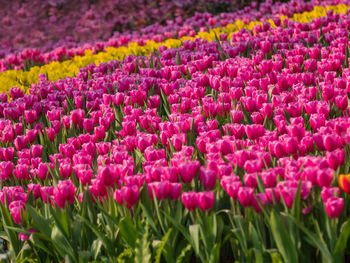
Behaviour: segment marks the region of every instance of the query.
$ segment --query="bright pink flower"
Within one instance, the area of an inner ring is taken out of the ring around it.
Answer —
[[[331,185],[333,178],[334,170],[330,168],[326,168],[324,169],[318,169],[317,176],[317,182],[319,186],[323,187],[327,187]]]
[[[250,206],[252,204],[252,200],[254,196],[253,194],[254,192],[254,188],[248,187],[240,187],[238,191],[238,198],[242,206],[245,207]]]
[[[17,179],[22,180],[27,179],[25,180],[29,180],[32,178],[30,178],[28,169],[29,169],[28,165],[25,165],[17,164],[15,169],[14,173]]]
[[[196,209],[198,204],[197,201],[197,193],[193,191],[189,191],[191,192],[186,192],[182,193],[181,198],[181,199],[183,203],[186,208],[187,209],[191,211]]]
[[[43,156],[42,155],[43,146],[41,145],[31,145],[30,150],[31,148],[32,157],[34,158]]]
[[[323,187],[321,192],[321,196],[324,203],[326,203],[329,198],[334,197],[338,197],[340,193],[340,189],[337,187]]]
[[[27,142],[27,137],[25,136],[17,136],[15,140],[14,141],[14,146],[15,146],[17,151],[19,151],[27,147],[28,141]]]
[[[153,199],[153,191],[155,195],[157,199],[158,200],[163,200],[168,198],[170,187],[170,183],[166,181],[162,181],[164,182],[154,182],[150,183],[147,185],[148,189],[148,193],[151,199]]]
[[[25,206],[23,202],[21,201],[14,201],[10,203],[9,208],[11,214],[13,219],[16,224],[22,224],[22,217],[21,212],[22,214],[25,210]]]
[[[215,200],[214,196],[214,192],[212,191],[208,192],[198,192],[197,195],[197,203],[201,210],[206,211],[211,209],[214,205]]]
[[[7,162],[1,162],[0,164],[1,174],[0,176],[1,180],[9,180],[13,173],[14,166],[13,162],[9,162],[11,161]]]
[[[37,112],[34,110],[25,110],[24,112],[24,116],[26,121],[28,124],[32,124],[36,121],[37,117]]]
[[[134,185],[132,186],[125,186],[122,188],[121,189],[121,195],[125,204],[126,204],[127,208],[129,209],[136,205],[139,199],[139,190],[138,186]]]
[[[52,200],[50,200],[50,198],[53,198],[55,187],[53,186],[47,186],[49,187],[44,186],[43,187],[42,186],[40,190],[41,192],[41,196],[44,202],[44,203],[48,203],[49,199],[52,204],[53,203]]]
[[[70,204],[74,202],[75,198],[76,190],[76,188],[71,180],[66,180],[62,181],[59,181],[57,185],[57,188],[54,189],[54,199],[56,203],[60,208],[64,208],[66,204]]]
[[[32,192],[35,199],[38,199],[41,195],[41,186],[40,184],[36,184],[30,183],[32,184],[28,184],[28,193]]]
[[[331,197],[329,198],[328,198],[325,204],[325,209],[327,213],[330,218],[338,218],[341,214],[343,209],[344,203],[344,199],[342,198],[335,197]]]
[[[94,128],[94,133],[97,140],[104,140],[105,136],[106,136],[106,132],[104,126],[98,126]]]
[[[92,133],[92,132],[94,129],[94,120],[92,119],[84,118],[83,122],[83,126],[86,131],[86,132],[91,133]]]
[[[43,182],[46,178],[48,173],[48,167],[46,163],[40,163],[38,167],[38,171],[37,175]]]
[[[72,165],[69,163],[62,163],[64,164],[60,164],[59,170],[62,178],[67,178],[71,176],[72,172]]]
[[[170,183],[169,186],[169,196],[171,200],[178,200],[181,194],[182,184],[180,183]]]
[[[199,161],[195,160],[197,161],[189,161],[180,165],[179,166],[180,176],[183,182],[187,184],[190,183],[197,174],[199,169],[200,165]]]
[[[216,172],[209,169],[204,169],[206,168],[201,167],[200,171],[200,175],[199,178],[202,183],[204,187],[204,189],[209,190],[213,189],[215,186],[217,178],[217,174]]]

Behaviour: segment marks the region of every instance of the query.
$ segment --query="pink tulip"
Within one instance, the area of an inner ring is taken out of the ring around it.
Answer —
[[[187,209],[191,211],[196,209],[198,204],[197,201],[197,193],[193,191],[189,191],[191,192],[186,192],[182,193],[181,198],[181,199],[183,203],[186,208]]]
[[[31,145],[31,149],[32,157],[34,158],[43,156],[42,155],[43,146],[41,145]]]
[[[21,201],[14,201],[9,205],[9,209],[13,219],[16,224],[22,224],[22,217],[21,212],[22,214],[25,210],[25,206],[23,202]]]
[[[121,195],[125,204],[126,204],[127,208],[130,209],[137,204],[137,203],[139,199],[139,188],[135,185],[131,186],[125,186],[122,188],[121,189]]]
[[[212,191],[208,192],[201,192],[197,193],[197,203],[201,210],[206,211],[211,209],[214,205],[215,198],[214,197],[214,192]]]
[[[326,203],[329,198],[334,197],[338,197],[340,193],[340,189],[337,187],[323,187],[321,192],[321,196],[324,203]]]
[[[187,184],[191,182],[196,175],[197,175],[200,165],[199,161],[189,161],[186,163],[182,164],[179,166],[180,176],[183,181],[183,182]]]
[[[248,187],[240,187],[238,191],[238,198],[242,206],[245,207],[250,206],[252,203],[254,188]]]
[[[75,198],[76,190],[76,188],[71,180],[66,180],[62,181],[59,181],[57,185],[57,187],[54,191],[53,196],[54,194],[54,199],[56,203],[60,208],[64,208],[66,204],[70,204],[74,202]]]
[[[330,218],[338,218],[341,214],[343,209],[344,203],[344,199],[342,198],[335,197],[331,197],[329,198],[328,198],[325,204],[325,209],[327,213]]]
[[[202,166],[200,170],[200,174],[199,178],[201,181],[204,187],[204,189],[209,190],[213,189],[215,187],[217,176],[216,172],[213,171],[208,169],[202,169]]]
[[[14,165],[12,162],[1,162],[0,164],[1,174],[0,176],[1,180],[5,180],[3,181],[10,179],[13,173]]]
[[[182,184],[180,183],[170,183],[169,186],[169,196],[171,200],[178,200],[181,194]]]
[[[62,177],[63,178],[67,178],[71,176],[72,172],[72,165],[69,163],[65,164],[60,164],[59,170]]]
[[[154,182],[150,183],[147,185],[148,189],[148,193],[151,199],[153,199],[153,191],[155,195],[157,199],[158,200],[162,200],[167,199],[169,194],[170,188],[170,183],[166,181],[162,182]]]
[[[30,183],[32,184],[28,184],[28,193],[32,192],[35,199],[38,199],[41,195],[41,186],[40,184],[36,184]]]
[[[319,169],[317,173],[317,181],[318,185],[322,187],[326,186],[327,187],[331,185],[333,178],[334,170],[330,169],[331,168],[327,168],[325,169]]]

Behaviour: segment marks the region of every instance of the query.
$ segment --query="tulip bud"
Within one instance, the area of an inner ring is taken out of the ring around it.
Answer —
[[[342,198],[335,197],[331,197],[329,198],[328,198],[325,204],[325,209],[327,213],[330,218],[338,218],[341,214],[343,209],[344,203],[344,199]]]
[[[23,210],[24,213],[25,207],[25,206],[23,202],[21,201],[14,201],[10,203],[9,208],[11,214],[13,219],[16,224],[22,224],[22,218],[21,214]]]
[[[196,192],[192,191],[188,192],[186,192],[182,193],[181,198],[182,201],[185,207],[190,211],[195,210],[197,207],[197,196]]]
[[[132,186],[124,186],[121,190],[121,195],[125,204],[126,204],[127,208],[129,209],[136,205],[139,199],[139,190],[138,186],[134,185]]]
[[[245,207],[250,206],[252,202],[254,190],[254,188],[248,187],[240,187],[238,191],[238,198],[242,206]]]
[[[317,173],[317,181],[318,185],[322,187],[326,186],[327,187],[331,185],[333,178],[334,170],[330,169],[332,168],[327,168],[325,169],[319,169]]]
[[[7,180],[12,176],[13,172],[14,166],[13,162],[9,161],[10,162],[1,162],[0,165],[1,172],[0,177],[1,180]]]
[[[41,195],[41,186],[40,184],[36,184],[30,183],[32,184],[28,184],[28,193],[33,192],[34,199],[38,199]]]
[[[202,166],[200,170],[200,174],[199,178],[202,183],[204,187],[204,189],[209,190],[213,189],[215,187],[216,179],[217,181],[217,176],[216,172],[208,169],[202,169]]]
[[[17,136],[17,137],[14,141],[14,146],[15,146],[17,151],[19,151],[27,147],[28,142],[26,136]]]
[[[197,174],[199,169],[200,165],[199,161],[189,161],[186,163],[184,163],[179,166],[180,174],[180,176],[183,182],[187,184],[190,183]]]
[[[41,145],[31,145],[31,149],[32,157],[34,158],[43,156],[42,155],[43,146]]]
[[[61,208],[64,208],[67,203],[69,204],[73,203],[75,199],[76,189],[76,188],[71,180],[66,180],[62,181],[59,181],[55,190],[54,188],[54,201],[55,199],[57,205]]]
[[[91,133],[94,129],[94,120],[92,119],[84,118],[83,122],[83,126],[87,133]]]
[[[24,116],[26,121],[28,124],[32,124],[36,121],[37,117],[37,112],[34,110],[25,110],[24,112]]]
[[[215,199],[214,198],[214,192],[212,191],[208,192],[201,192],[197,193],[197,200],[198,206],[199,206],[201,210],[206,211],[210,210],[213,207]]]
[[[178,200],[181,194],[182,184],[180,183],[170,183],[169,186],[169,196],[171,200]]]
[[[62,178],[67,178],[71,176],[72,172],[72,165],[69,163],[62,163],[64,164],[60,164],[59,170]]]
[[[37,175],[43,182],[46,178],[48,173],[48,168],[46,163],[40,163],[38,167],[38,171]]]

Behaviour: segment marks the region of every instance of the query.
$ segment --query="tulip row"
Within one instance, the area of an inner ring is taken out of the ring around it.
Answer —
[[[93,3],[89,1],[81,1],[72,3],[65,0],[56,0],[46,1],[34,0],[29,3],[15,0],[10,4],[4,3],[0,12],[2,28],[0,35],[0,58],[5,55],[19,51],[24,48],[33,47],[49,50],[59,46],[76,46],[80,43],[100,39],[107,39],[111,37],[115,31],[138,30],[152,23],[158,22],[163,23],[170,20],[167,19],[176,17],[176,21],[180,26],[174,25],[180,29],[182,21],[191,16],[197,11],[213,13],[218,8],[226,11],[231,11],[239,7],[239,3],[233,0],[216,1],[212,0],[207,1],[199,0],[195,6],[190,1],[152,1],[148,0],[144,1],[136,0],[131,1],[119,0],[98,1]],[[286,12],[291,11],[284,6],[279,7]],[[299,8],[298,4],[292,10]],[[157,28],[157,24],[153,27]]]
[[[238,20],[233,24],[229,24],[225,27],[212,29],[208,32],[200,32],[195,36],[195,31],[188,37],[183,37],[179,39],[174,39],[170,38],[162,42],[156,42],[152,40],[137,42],[129,42],[127,47],[123,46],[119,47],[114,47],[110,46],[105,48],[106,51],[95,54],[93,50],[82,49],[77,56],[74,56],[72,60],[63,61],[63,62],[54,61],[41,67],[37,66],[31,67],[29,71],[19,70],[10,70],[0,73],[1,91],[8,92],[11,87],[20,87],[26,92],[32,83],[38,83],[38,74],[46,74],[51,82],[63,78],[76,76],[80,68],[92,63],[98,64],[112,60],[122,60],[128,55],[143,55],[148,56],[153,51],[164,45],[169,48],[174,47],[179,47],[184,40],[192,40],[196,38],[206,39],[210,41],[215,40],[215,35],[221,35],[225,38],[231,38],[232,32],[236,32],[242,29],[247,29],[252,30],[257,26],[263,24],[259,21],[251,21],[245,25],[242,20]],[[310,21],[315,18],[321,17],[326,15],[326,10],[332,10],[336,13],[343,14],[348,11],[348,6],[341,4],[342,5],[322,7],[320,6],[315,6],[313,11],[293,15],[291,20],[305,23]],[[286,17],[276,17],[274,21],[270,19],[264,24],[269,27],[275,26],[275,22],[280,24]],[[37,57],[37,52],[25,51],[26,62],[28,57]],[[84,55],[80,56],[83,51]]]
[[[304,11],[311,11],[314,6],[310,3],[305,3],[302,1],[296,1],[291,9],[287,4],[265,2],[260,4],[259,11],[256,9],[257,5],[255,2],[251,4],[251,7],[247,7],[243,10],[230,13],[224,13],[220,15],[214,15],[206,13],[199,13],[189,19],[183,20],[181,16],[173,20],[167,20],[167,25],[162,26],[157,23],[149,26],[141,30],[141,32],[134,31],[130,32],[116,33],[108,41],[90,42],[78,42],[72,47],[73,43],[67,43],[56,46],[56,48],[46,53],[38,49],[26,49],[17,54],[9,53],[4,59],[0,60],[0,72],[12,69],[20,69],[29,70],[32,66],[47,64],[53,61],[60,61],[73,58],[75,56],[83,56],[85,50],[91,50],[94,54],[104,50],[108,47],[115,47],[126,46],[130,43],[136,42],[141,46],[145,44],[149,40],[157,42],[162,42],[166,39],[173,38],[181,38],[185,36],[195,37],[197,31],[206,32],[207,28],[226,27],[232,21],[238,21],[234,25],[239,28],[244,24],[248,25],[252,18],[266,20],[275,15],[284,15],[289,17],[296,13],[300,13]],[[325,6],[328,4],[324,2],[320,5]],[[333,4],[330,1],[329,5]]]
[[[229,40],[218,35],[213,42],[204,39],[184,40],[179,48],[159,47],[150,57],[129,55],[121,62],[116,60],[80,68],[76,76],[51,82],[45,75],[39,75],[39,83],[31,85],[28,96],[19,88],[10,89],[11,102],[5,92],[0,97],[0,175],[1,179],[0,204],[2,225],[9,247],[11,259],[38,258],[43,261],[122,261],[189,262],[195,258],[203,262],[222,262],[227,260],[271,262],[326,261],[340,262],[349,259],[347,241],[350,234],[349,207],[349,164],[350,121],[348,104],[349,82],[349,15],[328,11],[326,15],[305,23],[287,20],[272,27],[267,23],[233,33]]]

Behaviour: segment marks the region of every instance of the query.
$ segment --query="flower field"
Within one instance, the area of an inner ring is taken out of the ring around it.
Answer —
[[[124,31],[109,38],[93,35],[70,44],[62,42],[59,47],[48,44],[32,48],[33,42],[24,42],[29,48],[8,50],[0,62],[0,233],[3,241],[2,254],[5,262],[289,262],[350,262],[350,208],[350,76],[349,59],[350,1],[314,1],[306,3],[294,0],[286,3],[253,3],[240,11],[219,14],[197,13],[182,21],[177,18],[167,20],[166,25],[154,24],[137,31]]]

